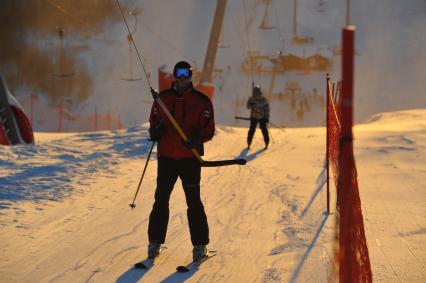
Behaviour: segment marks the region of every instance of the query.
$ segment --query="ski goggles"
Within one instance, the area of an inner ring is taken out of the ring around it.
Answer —
[[[184,78],[189,78],[191,75],[190,69],[186,68],[177,68],[176,70],[176,74],[175,74],[177,78],[186,77]]]

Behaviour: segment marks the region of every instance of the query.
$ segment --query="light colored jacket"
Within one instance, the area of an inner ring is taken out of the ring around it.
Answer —
[[[270,109],[268,101],[261,93],[260,91],[258,92],[254,92],[252,96],[248,99],[246,107],[251,110],[251,112],[250,117],[256,119],[265,119],[269,120]]]

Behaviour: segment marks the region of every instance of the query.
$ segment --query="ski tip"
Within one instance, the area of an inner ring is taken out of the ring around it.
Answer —
[[[139,269],[148,269],[148,268],[143,262],[139,262],[135,264],[134,263],[134,268]]]
[[[184,273],[189,271],[189,269],[187,267],[183,266],[178,266],[176,269],[177,273],[178,272]]]
[[[149,269],[154,263],[155,259],[159,256],[168,249],[167,248],[166,246],[161,246],[160,250],[157,256],[153,257],[154,258],[149,258],[149,257],[144,260],[140,262],[138,262],[134,264],[134,268],[139,269]]]
[[[206,256],[196,261],[192,261],[192,262],[185,266],[178,266],[176,269],[176,271],[180,273],[184,273],[188,272],[201,265],[202,263],[215,256],[218,252],[214,250],[211,250],[207,252]]]

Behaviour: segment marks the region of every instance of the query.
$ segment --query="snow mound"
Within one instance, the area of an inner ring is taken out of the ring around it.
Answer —
[[[405,121],[412,121],[410,122],[419,121],[426,121],[426,109],[416,109],[412,110],[401,111],[391,112],[384,112],[376,114],[372,116],[368,119],[366,123],[368,124],[375,123],[387,123],[385,124],[393,123],[397,123]]]

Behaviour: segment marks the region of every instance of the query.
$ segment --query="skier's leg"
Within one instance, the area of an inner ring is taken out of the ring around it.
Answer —
[[[166,235],[169,216],[169,199],[178,175],[176,163],[173,159],[165,157],[159,157],[158,162],[157,186],[155,194],[155,201],[149,218],[148,237],[150,242],[156,241],[154,242],[164,243]]]
[[[199,161],[194,158],[189,158],[180,161],[179,173],[182,181],[182,185],[184,189],[187,205],[188,206],[187,213],[188,220],[191,237],[191,241],[194,246],[199,245],[207,245],[209,242],[209,229],[207,219],[200,195],[200,183],[201,169]]]
[[[263,119],[261,120],[260,121],[260,126],[264,139],[265,144],[265,148],[267,148],[269,143],[269,135],[267,127],[267,124],[265,120]]]
[[[247,139],[247,143],[248,147],[250,147],[256,128],[258,121],[257,119],[251,118],[250,121],[250,127],[248,133]]]

